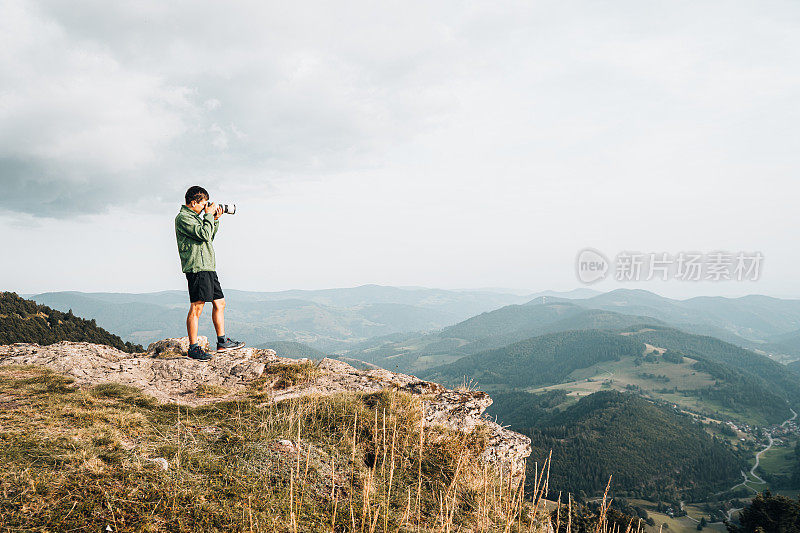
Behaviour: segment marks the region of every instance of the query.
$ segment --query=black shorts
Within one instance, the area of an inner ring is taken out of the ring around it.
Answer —
[[[190,302],[195,302],[199,301],[208,302],[215,300],[224,298],[220,283],[215,271],[202,271],[194,273],[189,272],[185,273],[187,279]]]

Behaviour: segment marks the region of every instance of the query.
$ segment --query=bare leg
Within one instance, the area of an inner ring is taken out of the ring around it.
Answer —
[[[212,320],[218,336],[224,336],[225,334],[224,318],[225,300],[224,298],[216,300],[213,300]]]
[[[187,331],[190,344],[194,344],[197,343],[199,318],[202,312],[205,302],[201,301],[190,303],[190,309],[187,318]]]

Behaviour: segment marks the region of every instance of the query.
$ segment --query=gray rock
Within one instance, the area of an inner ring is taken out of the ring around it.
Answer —
[[[151,357],[163,358],[180,357],[185,357],[188,355],[189,341],[188,337],[172,338],[157,341],[150,344],[147,349],[147,355]],[[200,336],[197,338],[199,346],[205,350],[209,350],[209,342],[206,336]]]
[[[154,463],[160,467],[163,471],[165,471],[169,470],[169,464],[168,462],[165,458],[159,457],[158,458],[148,459],[147,460]]]
[[[172,402],[196,406],[214,402],[218,399],[195,394],[200,385],[222,386],[231,391],[226,400],[243,393],[252,381],[268,373],[272,365],[302,365],[309,361],[277,357],[275,350],[248,348],[215,354],[211,360],[203,362],[185,357],[189,339],[167,339],[150,344],[146,353],[129,354],[107,346],[86,343],[64,342],[46,346],[20,343],[0,346],[0,365],[21,364],[41,365],[73,378],[78,385],[87,386],[110,382],[134,386],[163,403]],[[425,426],[437,426],[468,433],[480,428],[487,432],[488,444],[481,456],[482,460],[519,480],[524,472],[526,459],[531,453],[530,438],[502,427],[482,415],[492,401],[486,392],[462,389],[450,390],[436,383],[423,381],[416,377],[380,369],[359,370],[344,362],[326,358],[318,363],[312,379],[278,390],[266,389],[266,401],[275,402],[312,395],[323,396],[346,392],[369,393],[388,389],[403,391],[421,397]]]

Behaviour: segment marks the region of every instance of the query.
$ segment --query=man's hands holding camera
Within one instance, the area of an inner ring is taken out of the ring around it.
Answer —
[[[215,220],[219,219],[219,217],[224,213],[223,207],[212,202],[209,202],[206,204],[205,211],[206,214],[210,213],[214,213]]]
[[[214,219],[217,220],[224,214],[235,214],[236,210],[236,204],[217,204],[209,200],[205,200],[205,203],[194,201],[190,204],[187,204],[193,211],[199,215],[203,210],[205,214],[214,213]]]

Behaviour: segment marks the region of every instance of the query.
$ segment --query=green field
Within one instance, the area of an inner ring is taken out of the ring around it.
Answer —
[[[418,358],[413,367],[417,370],[423,370],[432,367],[451,363],[463,357],[459,355],[442,355],[425,355]]]
[[[708,515],[695,506],[691,505],[686,505],[687,516],[683,517],[672,518],[665,514],[656,511],[656,505],[650,501],[637,499],[630,499],[630,503],[639,507],[647,510],[648,514],[655,522],[655,526],[646,526],[645,530],[649,533],[652,532],[658,532],[662,524],[666,524],[669,526],[662,529],[662,532],[688,533],[697,531],[697,524],[704,515],[708,521]],[[719,523],[715,523],[706,525],[703,531],[723,532],[727,531],[723,524]]]
[[[790,472],[793,468],[796,461],[794,450],[794,442],[789,446],[774,446],[761,455],[759,465],[759,470],[769,474]]]
[[[626,357],[618,361],[604,362],[572,372],[566,383],[534,389],[540,391],[557,388],[567,388],[571,393],[592,393],[601,389],[603,382],[610,382],[612,388],[624,387],[629,384],[634,385],[648,392],[676,387],[680,390],[693,390],[713,386],[715,380],[707,373],[696,371],[690,366],[697,361],[685,357],[684,363],[676,364],[658,360],[654,362],[644,362],[636,366],[634,357]]]
[[[661,360],[658,356],[660,349],[648,345],[648,351],[657,357],[653,362],[643,362],[637,366],[633,357],[625,357],[618,361],[604,362],[572,372],[564,383],[531,389],[528,390],[535,393],[557,389],[565,389],[569,396],[577,399],[605,389],[628,390],[630,386],[637,387],[645,396],[674,404],[683,409],[697,414],[715,415],[719,418],[737,420],[753,425],[765,425],[767,421],[757,413],[745,409],[734,411],[712,401],[691,395],[693,391],[713,386],[716,381],[710,374],[695,370],[691,367],[697,360],[685,357],[683,363],[677,364]]]

